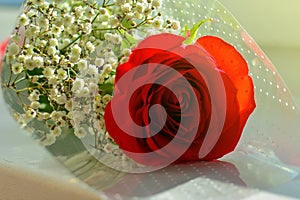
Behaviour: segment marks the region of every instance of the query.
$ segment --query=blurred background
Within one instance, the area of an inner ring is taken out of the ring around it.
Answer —
[[[219,0],[226,7],[227,7],[260,46],[276,67],[285,81],[296,101],[299,106],[300,104],[300,24],[300,11],[299,13],[300,4],[300,0],[262,0]],[[22,0],[0,0],[0,40],[4,39],[10,33],[13,28]]]

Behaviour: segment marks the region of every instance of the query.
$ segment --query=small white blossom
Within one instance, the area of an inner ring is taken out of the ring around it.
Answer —
[[[57,83],[58,81],[56,76],[51,76],[50,78],[49,76],[48,83],[51,85],[57,85]]]
[[[121,10],[125,13],[126,13],[130,12],[132,8],[130,3],[126,3],[122,5],[121,6]]]
[[[12,41],[12,42],[17,43],[19,43],[21,41],[21,37],[19,33],[15,33],[10,36],[10,37]]]
[[[65,94],[64,93],[60,95],[55,98],[55,100],[58,104],[62,105],[66,103],[67,102],[67,98]]]
[[[25,68],[29,69],[27,70],[31,70],[35,69],[36,66],[34,61],[31,59],[29,58],[25,60]]]
[[[67,72],[63,69],[61,68],[57,70],[57,78],[61,80],[65,80],[68,76]]]
[[[66,14],[63,19],[63,22],[65,26],[68,26],[74,23],[75,19],[75,17],[69,14]]]
[[[17,55],[18,54],[20,50],[19,46],[15,43],[14,42],[10,44],[9,44],[7,48],[8,54],[13,55]]]
[[[87,71],[88,66],[88,62],[86,60],[80,59],[82,60],[79,60],[78,64],[78,68],[80,72],[80,73],[85,74]]]
[[[112,28],[113,27],[114,28],[118,26],[120,22],[119,22],[118,18],[114,16],[110,16],[108,19],[108,21]]]
[[[107,9],[105,8],[100,8],[99,11],[100,14],[103,15],[107,15]]]
[[[49,78],[54,75],[54,69],[53,69],[50,67],[46,67],[43,71],[44,76],[47,78]]]
[[[95,61],[95,65],[99,67],[103,66],[105,61],[104,60],[103,58],[96,58]]]
[[[43,141],[42,140],[42,145],[47,146],[49,146],[55,143],[56,139],[57,138],[53,135],[51,134],[49,134],[45,137],[47,138]]]
[[[93,76],[97,76],[98,74],[98,68],[94,65],[89,65],[88,72],[89,75]]]
[[[14,74],[20,74],[23,70],[23,65],[21,63],[17,62],[12,65],[12,70]]]
[[[98,85],[95,83],[90,83],[88,86],[89,91],[93,94],[97,93],[98,91]]]
[[[157,19],[154,19],[152,23],[155,28],[161,28],[161,26],[163,22],[164,21],[160,18],[155,18]]]
[[[39,18],[38,19],[38,23],[43,29],[48,30],[49,22],[49,20],[47,18],[41,17]]]
[[[63,113],[58,111],[54,111],[50,114],[50,118],[54,121],[58,121],[63,115]]]
[[[85,16],[89,19],[91,19],[95,16],[95,12],[93,8],[89,7],[88,6],[85,10]]]
[[[135,8],[137,12],[141,14],[142,13],[143,13],[145,8],[145,4],[138,2],[137,1],[136,7],[137,8]]]
[[[124,49],[123,52],[124,56],[129,57],[131,53],[131,50],[129,49]]]
[[[107,74],[109,74],[112,70],[112,65],[110,64],[105,64],[103,68],[103,72]]]
[[[84,87],[78,91],[77,92],[77,96],[80,97],[85,97],[89,96],[89,94],[90,92],[88,87]]]
[[[107,104],[112,98],[112,96],[108,94],[107,94],[103,96],[102,99],[103,104]]]
[[[152,0],[152,6],[156,8],[159,8],[161,5],[161,0]]]
[[[39,56],[35,56],[34,58],[33,56],[33,61],[36,68],[41,68],[42,67],[44,63],[44,59],[43,58]]]
[[[47,48],[47,54],[52,55],[53,56],[57,54],[58,52],[56,48],[57,47],[51,46]]]
[[[40,104],[38,101],[33,101],[32,103],[31,101],[30,107],[35,110],[37,110],[39,108]]]
[[[18,22],[20,26],[24,26],[28,25],[30,21],[26,14],[25,15],[24,13],[20,15],[18,21]]]
[[[55,25],[52,25],[51,32],[53,34],[58,37],[61,33],[63,29],[61,29],[63,28]]]
[[[90,41],[89,40],[86,44],[86,47],[88,51],[92,53],[93,52],[95,51],[95,47],[93,43]]]
[[[44,6],[42,5],[46,2],[43,0],[32,0],[32,3],[39,6]]]
[[[57,137],[61,135],[62,131],[60,127],[59,126],[55,126],[50,132],[50,134],[54,136],[55,137]]]
[[[55,38],[51,38],[49,41],[49,45],[54,47],[58,46],[58,40]]]
[[[171,28],[175,30],[179,30],[180,28],[180,23],[177,21],[173,21],[171,24]]]
[[[65,107],[68,111],[72,111],[72,106],[73,102],[72,104],[72,99],[70,99],[65,103]]]
[[[74,134],[79,138],[80,138],[80,139],[85,137],[87,134],[84,128],[82,127],[78,128],[75,128]]]
[[[75,92],[80,90],[83,89],[85,82],[84,80],[80,78],[76,78],[74,82],[73,81],[72,91]]]
[[[25,121],[25,122],[29,122],[30,121],[36,117],[36,111],[32,109],[30,109],[26,111],[23,117]]]
[[[84,10],[82,6],[78,6],[74,9],[75,13],[75,16],[78,18],[82,17],[84,13]]]
[[[33,90],[35,91],[31,92],[29,96],[28,95],[28,99],[32,102],[38,101],[39,99],[40,94],[39,93],[37,90]]]

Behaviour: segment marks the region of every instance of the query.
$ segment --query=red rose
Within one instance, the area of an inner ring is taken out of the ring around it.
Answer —
[[[218,38],[209,36],[200,38],[195,45],[183,45],[185,38],[171,34],[161,34],[147,37],[133,51],[127,63],[118,66],[113,99],[107,106],[105,110],[105,120],[106,128],[110,135],[123,151],[137,162],[147,165],[162,166],[175,162],[198,160],[211,160],[219,158],[228,153],[233,151],[238,142],[246,122],[255,107],[254,95],[252,79],[248,75],[248,67],[242,56],[230,45]]]
[[[2,60],[3,60],[7,45],[9,41],[9,39],[6,39],[6,40],[0,43],[0,72],[1,74]]]

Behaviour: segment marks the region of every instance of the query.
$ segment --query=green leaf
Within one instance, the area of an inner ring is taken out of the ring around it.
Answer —
[[[51,113],[53,110],[52,106],[50,105],[50,101],[49,101],[47,96],[40,96],[39,101],[40,105],[39,110],[39,112],[44,112]]]
[[[182,43],[188,45],[193,43],[195,39],[197,36],[198,31],[201,26],[202,25],[207,22],[212,22],[212,19],[206,19],[202,20],[193,26],[191,30],[190,31],[190,36]]]
[[[183,30],[181,31],[180,36],[186,37],[189,30],[189,29],[188,25],[185,25]]]
[[[119,31],[123,38],[122,43],[123,48],[130,48],[133,46],[131,45],[136,45],[137,43],[137,42],[134,37],[129,34],[129,33],[124,30],[121,30]]]
[[[102,84],[99,86],[99,88],[102,93],[102,95],[103,95],[107,94],[112,95],[114,87],[113,83],[109,82]]]

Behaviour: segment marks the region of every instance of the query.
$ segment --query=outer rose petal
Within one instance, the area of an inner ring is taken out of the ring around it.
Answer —
[[[248,74],[248,66],[246,62],[240,53],[231,45],[227,43],[221,39],[217,37],[211,36],[205,36],[198,39],[197,43],[207,50],[212,56],[216,60],[218,68],[225,72],[232,81],[237,90],[237,96],[239,107],[240,112],[239,133],[237,134],[241,135],[246,122],[248,118],[255,108],[256,106],[254,98],[254,91],[253,82],[251,78]],[[224,142],[228,144],[228,140],[235,139],[226,134],[222,134],[219,141],[215,146],[214,150],[218,152],[223,150],[221,147],[220,143]],[[240,137],[237,137],[235,142],[236,144],[230,148],[233,150],[238,141]],[[212,153],[207,156],[208,159],[216,156]]]

